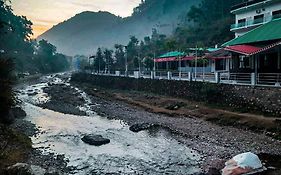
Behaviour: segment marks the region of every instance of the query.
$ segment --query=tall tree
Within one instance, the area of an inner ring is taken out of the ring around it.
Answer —
[[[109,71],[112,69],[114,62],[112,54],[113,54],[113,51],[108,49],[105,49],[104,51],[104,55],[105,63],[107,71],[111,72]]]
[[[116,64],[116,68],[120,70],[125,69],[125,57],[124,46],[119,44],[115,44],[115,56]]]
[[[128,61],[131,66],[135,67],[134,61],[136,58],[137,56],[138,58],[138,45],[139,41],[135,36],[131,36],[130,39],[130,40],[127,46],[127,55]]]
[[[94,62],[94,69],[98,71],[99,73],[100,71],[105,69],[105,65],[104,56],[101,48],[98,48],[97,51],[96,56]]]

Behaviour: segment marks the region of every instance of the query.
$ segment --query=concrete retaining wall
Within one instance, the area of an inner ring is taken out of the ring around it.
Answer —
[[[281,89],[279,88],[260,87],[242,86],[235,85],[215,84],[199,82],[178,81],[166,80],[138,79],[123,77],[101,76],[79,73],[72,75],[72,81],[77,82],[83,82],[88,83],[105,88],[125,90],[134,90],[154,93],[157,94],[183,98],[196,101],[205,102],[209,104],[213,104],[227,107],[231,107],[235,109],[241,110],[244,112],[253,112],[267,114],[279,117],[281,117]]]

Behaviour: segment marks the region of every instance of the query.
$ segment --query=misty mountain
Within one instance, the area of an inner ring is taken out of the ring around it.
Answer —
[[[59,52],[69,55],[82,54],[86,55],[94,53],[98,47],[105,47],[112,48],[116,43],[127,44],[131,35],[133,35],[140,39],[143,39],[143,37],[151,35],[152,28],[156,28],[159,33],[170,35],[175,28],[185,19],[187,13],[192,5],[198,4],[201,1],[195,0],[146,0],[137,7],[135,8],[133,13],[130,17],[124,18],[119,17],[107,12],[83,12],[55,26],[37,38],[40,39],[45,39],[56,46]]]

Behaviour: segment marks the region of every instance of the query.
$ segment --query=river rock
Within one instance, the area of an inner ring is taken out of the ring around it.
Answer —
[[[222,175],[239,175],[251,173],[255,173],[263,171],[263,166],[258,156],[250,152],[248,152],[246,153],[240,154],[236,156],[229,160],[225,163],[225,167],[222,171]]]
[[[156,127],[160,125],[157,124],[145,123],[141,123],[139,124],[135,124],[130,127],[129,130],[134,132],[138,132],[149,129],[153,127]]]
[[[106,138],[102,138],[104,137],[100,135],[87,135],[85,136],[81,139],[81,140],[86,143],[90,145],[99,146],[104,145],[110,143],[110,140]]]
[[[31,165],[24,163],[18,163],[14,165],[7,168],[5,173],[7,174],[5,175],[44,175],[46,171],[45,169],[35,165]]]

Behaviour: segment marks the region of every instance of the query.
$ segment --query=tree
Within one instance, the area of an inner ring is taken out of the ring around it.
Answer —
[[[112,55],[113,51],[108,49],[105,49],[104,51],[104,55],[105,63],[107,71],[109,71],[110,73],[110,71],[113,66],[114,61]]]
[[[97,51],[96,56],[94,62],[94,68],[96,71],[97,69],[99,73],[100,71],[105,69],[105,65],[104,56],[101,48],[98,48]]]
[[[148,70],[152,70],[154,65],[154,62],[152,58],[150,57],[145,57],[142,61],[144,65],[144,67]]]
[[[116,64],[116,68],[120,70],[125,69],[125,57],[124,46],[123,46],[119,44],[115,44],[115,56]]]
[[[5,123],[9,123],[11,122],[11,118],[8,117],[9,111],[10,109],[14,104],[15,103],[14,96],[12,88],[13,80],[12,73],[14,69],[14,63],[12,59],[2,58],[0,58],[0,103],[0,122]]]
[[[138,45],[139,41],[135,36],[131,36],[130,39],[130,40],[127,46],[127,51],[126,49],[127,53],[128,63],[134,67],[135,67],[134,61],[135,59],[138,55]]]
[[[243,0],[234,0],[230,1],[218,0],[202,0],[198,6],[192,6],[188,12],[182,26],[177,28],[174,34],[176,41],[180,43],[186,47],[192,47],[199,44],[206,46],[213,46],[217,44],[221,44],[230,39],[234,37],[234,33],[230,32],[229,27],[234,21],[234,19],[230,12],[231,7],[235,4],[243,2]],[[191,21],[193,25],[190,24]]]
[[[48,73],[64,71],[69,68],[70,65],[68,59],[65,55],[57,53],[56,51],[56,47],[50,43],[49,43],[45,40],[40,40],[37,45],[36,48],[36,53],[35,57],[36,61],[35,66],[37,66],[42,73]]]

